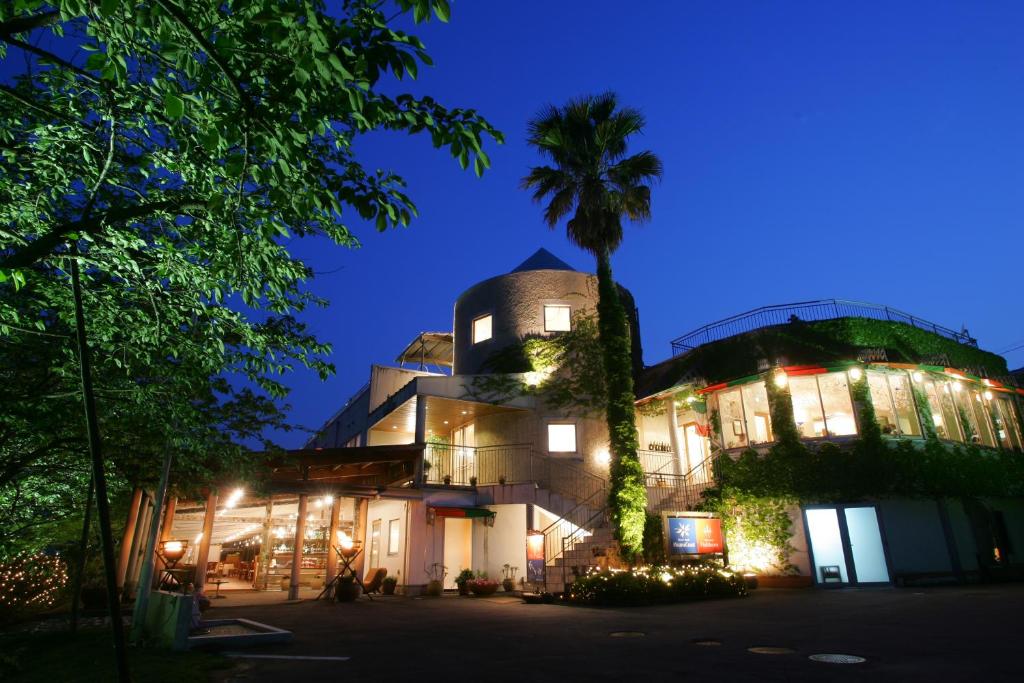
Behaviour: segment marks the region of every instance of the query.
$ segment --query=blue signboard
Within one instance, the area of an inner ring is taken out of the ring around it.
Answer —
[[[669,517],[668,525],[670,554],[698,554],[696,519],[681,517]]]

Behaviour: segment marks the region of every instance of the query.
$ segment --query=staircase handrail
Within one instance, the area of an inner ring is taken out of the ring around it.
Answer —
[[[561,551],[552,559],[556,559],[559,556],[565,557],[567,547],[570,548],[578,542],[576,539],[577,534],[593,524],[598,518],[607,515],[608,508],[606,503],[603,507],[596,512],[582,525],[577,525],[577,529],[567,536],[562,538],[561,543]],[[567,566],[563,558],[562,567],[562,584],[565,585],[567,580],[566,571]]]

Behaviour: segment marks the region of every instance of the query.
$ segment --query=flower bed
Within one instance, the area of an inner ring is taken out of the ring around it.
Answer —
[[[662,604],[709,598],[742,597],[748,594],[743,576],[722,568],[708,565],[678,567],[656,566],[637,568],[629,571],[611,570],[590,573],[579,578],[571,585],[567,598],[569,603],[589,605],[639,605]]]

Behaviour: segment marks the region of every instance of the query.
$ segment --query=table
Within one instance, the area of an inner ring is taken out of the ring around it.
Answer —
[[[215,579],[209,582],[216,586],[215,595],[212,599],[225,599],[227,596],[219,596],[219,589],[221,584],[229,582],[223,579]]]

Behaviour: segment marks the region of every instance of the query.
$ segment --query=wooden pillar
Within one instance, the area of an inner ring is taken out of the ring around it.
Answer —
[[[670,396],[665,399],[667,406],[668,426],[670,442],[671,447],[675,456],[673,466],[675,474],[679,475],[688,473],[692,466],[688,463],[685,448],[679,438],[678,418],[674,399]]]
[[[273,497],[271,496],[267,499],[266,512],[263,527],[263,537],[260,548],[260,554],[259,559],[254,577],[254,587],[262,583],[263,590],[267,590],[269,585],[269,572],[271,559],[273,555],[273,521],[272,517],[273,505]]]
[[[340,510],[342,502],[341,498],[335,497],[332,504],[330,516],[330,525],[327,540],[327,561],[325,577],[325,585],[329,584],[334,578],[337,572],[338,558],[334,548],[337,543],[337,533],[339,528],[340,516]]]
[[[299,583],[301,572],[302,553],[305,533],[308,498],[307,494],[299,494],[298,511],[296,519],[295,537],[292,560],[291,574],[288,597],[289,600],[297,600],[299,592]]]
[[[173,528],[173,523],[176,507],[176,497],[172,496],[168,496],[164,510],[159,535],[156,546],[158,552],[160,542],[171,540],[171,535]],[[156,570],[154,573],[154,578],[158,583],[165,567],[164,563],[160,560],[159,555],[154,553],[154,565]]]
[[[132,548],[123,583],[122,600],[128,601],[136,585],[140,571],[144,550],[148,536],[148,532],[153,516],[152,492],[144,492],[140,507],[140,511],[137,517],[136,530],[133,536]]]
[[[142,488],[136,487],[133,492],[121,541],[120,553],[116,576],[118,590],[123,591],[132,549],[135,544],[135,538],[142,499]]]
[[[358,498],[353,534],[353,540],[357,539],[364,542],[363,550],[353,562],[353,569],[358,575],[362,576],[366,557],[369,550],[369,544],[365,542],[365,537],[368,526],[368,499],[362,498]]]
[[[206,579],[206,571],[217,504],[217,493],[211,489],[207,497],[202,533],[196,555],[196,565],[194,583],[197,592],[204,587]]]

